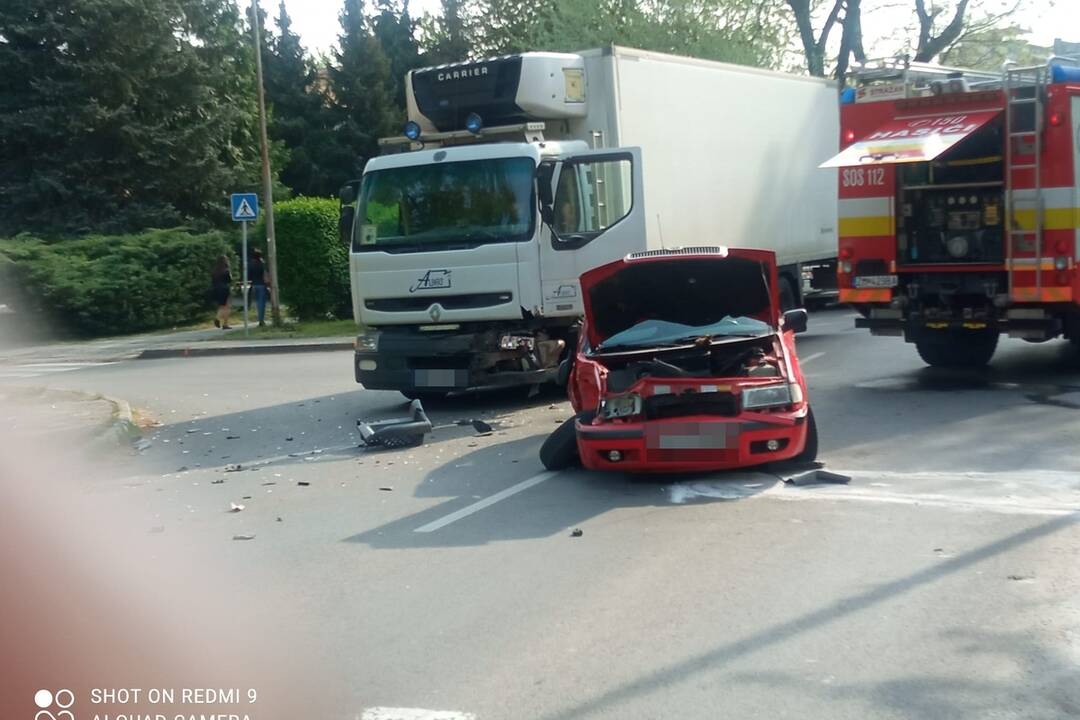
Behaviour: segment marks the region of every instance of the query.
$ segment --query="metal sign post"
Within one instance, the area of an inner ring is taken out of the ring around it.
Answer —
[[[249,333],[249,288],[250,290],[248,267],[249,256],[248,247],[248,222],[256,220],[258,216],[258,196],[254,193],[236,193],[231,195],[231,215],[233,220],[241,223],[242,231],[242,284],[244,323],[244,333],[246,338]]]

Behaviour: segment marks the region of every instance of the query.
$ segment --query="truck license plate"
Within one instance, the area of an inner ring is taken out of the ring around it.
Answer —
[[[854,278],[854,288],[889,288],[896,287],[898,283],[898,277],[895,275],[880,275],[876,276],[858,276]]]
[[[414,383],[415,387],[438,388],[466,387],[467,383],[467,371],[459,369],[419,369],[414,371]]]

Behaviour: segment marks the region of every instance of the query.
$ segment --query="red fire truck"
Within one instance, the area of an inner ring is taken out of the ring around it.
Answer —
[[[876,61],[858,70],[855,86],[844,91],[841,108],[841,152],[821,166],[839,168],[839,297],[862,313],[855,324],[877,335],[896,335],[914,344],[923,360],[932,366],[981,366],[990,361],[1001,333],[1039,343],[1063,335],[1080,344],[1080,272],[1077,267],[1080,205],[1080,63],[1056,57],[1042,67],[1010,67],[994,75],[898,61]]]

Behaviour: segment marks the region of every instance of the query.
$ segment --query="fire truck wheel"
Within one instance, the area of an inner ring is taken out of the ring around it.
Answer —
[[[929,365],[935,367],[969,368],[986,366],[995,352],[998,341],[998,333],[970,333],[965,335],[955,336],[934,342],[924,341],[916,343],[916,348],[921,358]]]
[[[806,439],[803,451],[793,459],[800,463],[811,463],[816,460],[818,451],[818,436],[815,419],[812,409],[809,409],[807,418],[808,426]]]
[[[579,465],[580,461],[577,443],[575,422],[579,418],[586,422],[594,416],[593,412],[579,414],[566,420],[550,434],[541,447],[539,455],[543,465],[547,470],[556,471]]]

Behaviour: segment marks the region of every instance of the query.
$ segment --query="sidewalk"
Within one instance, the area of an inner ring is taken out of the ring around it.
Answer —
[[[6,348],[0,338],[0,364],[16,364],[50,362],[110,362],[140,358],[146,359],[189,356],[342,350],[352,349],[353,337],[306,338],[259,340],[221,340],[222,330],[210,328],[166,333],[152,333],[95,340],[59,342]]]

